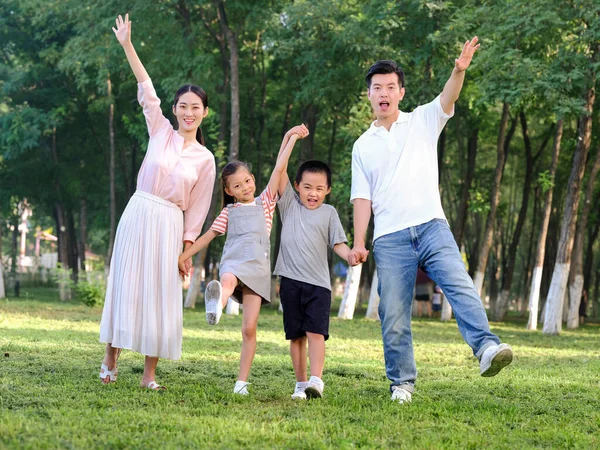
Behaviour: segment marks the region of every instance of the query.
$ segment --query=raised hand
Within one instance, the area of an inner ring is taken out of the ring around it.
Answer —
[[[288,137],[290,137],[295,134],[297,135],[299,139],[303,139],[309,135],[309,131],[307,127],[303,124],[302,125],[296,126],[292,128],[286,133]]]
[[[112,29],[119,43],[123,46],[131,42],[131,22],[129,21],[128,14],[126,14],[124,21],[121,15],[118,16],[116,20],[116,29],[114,26]]]
[[[473,39],[466,41],[464,45],[461,53],[459,57],[455,61],[455,67],[458,71],[462,71],[466,70],[469,66],[472,60],[474,53],[479,49],[480,45],[478,42],[478,38],[476,35]]]

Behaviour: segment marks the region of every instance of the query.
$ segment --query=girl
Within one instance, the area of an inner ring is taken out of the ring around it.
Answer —
[[[270,280],[271,272],[269,259],[270,247],[269,237],[280,184],[281,175],[286,172],[289,157],[297,139],[306,137],[309,133],[305,125],[293,127],[287,132],[281,145],[276,164],[266,189],[256,199],[254,195],[256,190],[254,177],[245,163],[237,161],[231,162],[224,167],[221,177],[224,203],[226,205],[209,230],[179,257],[179,271],[186,270],[185,261],[204,248],[218,235],[227,234],[220,265],[220,281],[213,280],[208,285],[205,292],[206,318],[209,324],[215,324],[219,322],[222,310],[230,296],[243,305],[242,342],[239,374],[233,393],[247,395],[247,380],[256,349],[256,329],[261,303],[270,303]]]
[[[131,68],[138,82],[138,100],[143,109],[150,137],[147,152],[138,175],[136,192],[130,200],[120,220],[117,230],[100,330],[100,341],[106,343],[106,350],[100,373],[104,385],[117,380],[117,359],[121,349],[129,349],[145,355],[145,363],[141,386],[154,390],[165,389],[155,382],[155,371],[159,358],[179,359],[181,352],[182,330],[182,298],[181,279],[174,265],[184,243],[187,248],[199,234],[209,208],[216,172],[214,158],[204,145],[200,124],[208,113],[207,94],[199,86],[185,85],[175,93],[172,110],[178,124],[177,131],[163,115],[155,89],[131,42],[131,23],[126,15],[124,21],[120,15],[113,30],[123,48]],[[192,262],[185,261],[183,267],[188,269]]]

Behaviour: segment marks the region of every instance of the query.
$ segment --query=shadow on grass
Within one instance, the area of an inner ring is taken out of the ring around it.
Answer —
[[[59,300],[57,290],[50,288],[30,288],[25,290],[23,296],[17,299],[10,298],[0,303],[0,309],[9,314],[14,310],[17,314],[29,314],[35,318],[76,322],[100,322],[102,307],[90,308],[75,301],[63,302]],[[519,344],[544,348],[569,349],[582,349],[596,346],[600,333],[600,328],[595,324],[587,324],[576,330],[563,329],[562,335],[544,335],[540,330],[532,331],[524,329],[525,323],[521,317],[510,317],[511,322],[491,323],[492,332],[496,333],[503,342],[519,341]],[[373,340],[381,343],[381,334],[379,322],[358,317],[350,321],[338,319],[332,315],[330,325],[331,343],[337,340]],[[463,341],[455,321],[445,323],[432,319],[413,319],[412,325],[415,344],[424,343],[459,343]],[[263,307],[259,321],[258,338],[260,343],[260,332],[265,331],[283,334],[282,316],[274,307]],[[198,304],[195,309],[184,309],[184,330],[207,332],[211,327],[204,322],[203,305]],[[226,316],[216,330],[239,332],[241,328],[241,315],[239,316]],[[214,339],[203,335],[203,338],[187,337],[185,339]],[[218,340],[234,340],[220,336]]]

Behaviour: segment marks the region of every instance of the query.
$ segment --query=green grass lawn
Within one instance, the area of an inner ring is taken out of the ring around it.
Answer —
[[[600,328],[593,324],[555,337],[525,330],[522,323],[492,324],[492,330],[513,347],[516,357],[512,365],[493,378],[480,378],[477,362],[453,322],[445,324],[432,320],[415,320],[413,326],[419,381],[411,404],[400,405],[390,401],[384,369],[379,323],[361,318],[345,322],[332,317],[324,377],[326,387],[324,399],[297,403],[290,399],[295,381],[282,328],[282,317],[272,309],[262,310],[258,333],[258,348],[251,376],[251,396],[235,398],[231,392],[236,377],[241,339],[241,317],[224,316],[217,327],[208,327],[202,310],[185,311],[183,353],[181,361],[160,361],[156,379],[169,390],[157,393],[139,388],[144,359],[134,352],[123,352],[119,361],[119,382],[104,387],[97,376],[105,347],[98,342],[101,308],[89,308],[75,302],[61,303],[55,290],[25,288],[20,299],[0,300],[0,448],[282,448],[286,449],[407,448],[599,448],[600,440]]]

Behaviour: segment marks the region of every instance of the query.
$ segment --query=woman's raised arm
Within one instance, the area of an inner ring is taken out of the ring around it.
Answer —
[[[131,23],[129,20],[127,13],[124,20],[120,14],[116,20],[116,27],[112,28],[117,39],[124,49],[127,59],[138,83],[142,83],[150,78],[140,59],[139,58],[131,41]]]

